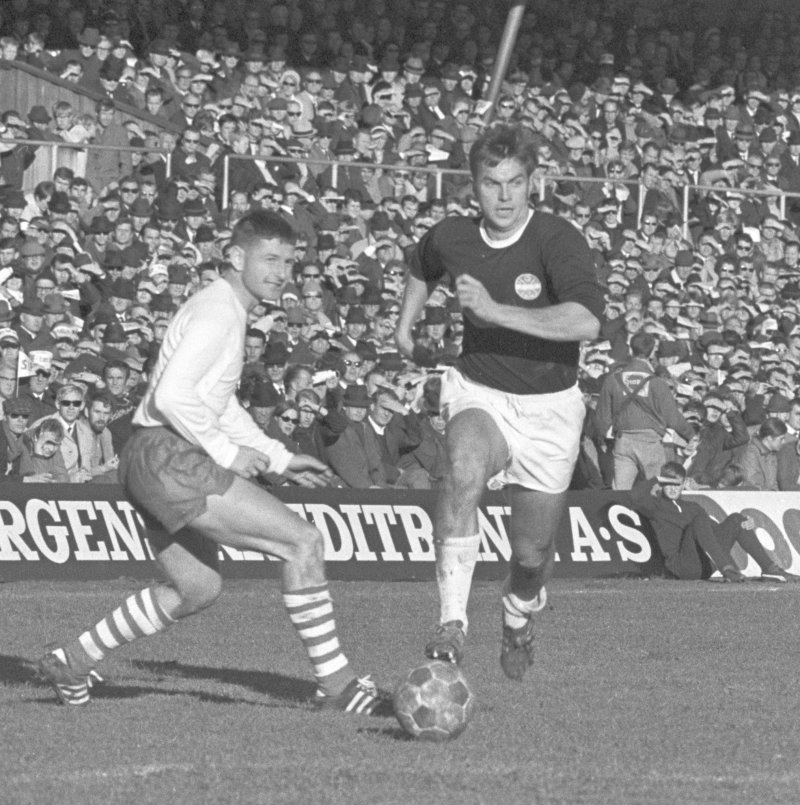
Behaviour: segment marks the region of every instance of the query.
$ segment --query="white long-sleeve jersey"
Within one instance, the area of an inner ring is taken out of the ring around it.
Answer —
[[[243,365],[246,312],[227,280],[216,281],[190,298],[179,310],[168,327],[147,391],[134,416],[133,424],[144,427],[169,426],[191,443],[203,448],[214,461],[226,468],[232,467],[240,445],[254,448],[268,457],[270,471],[280,474],[286,470],[292,455],[280,442],[267,436],[240,405],[235,393]]]

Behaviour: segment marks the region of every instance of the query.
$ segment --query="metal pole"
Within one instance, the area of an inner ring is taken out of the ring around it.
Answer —
[[[492,76],[486,99],[493,106],[499,94],[501,85],[506,73],[526,8],[528,0],[514,0],[513,5],[508,14],[504,31],[498,49],[497,59],[494,65]]]
[[[682,194],[683,198],[683,235],[684,239],[688,239],[689,233],[689,197],[690,185],[684,185]]]
[[[643,185],[640,180],[639,187],[638,199],[637,220],[637,229],[641,229],[641,224],[643,212],[644,200],[645,195],[646,191]]]
[[[228,205],[229,187],[229,170],[230,162],[226,154],[223,158],[223,176],[222,199],[222,210],[227,209]]]

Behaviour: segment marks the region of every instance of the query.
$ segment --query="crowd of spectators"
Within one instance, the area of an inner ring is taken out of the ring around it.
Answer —
[[[188,296],[222,275],[232,225],[254,206],[282,212],[297,229],[296,265],[278,306],[264,304],[251,315],[240,398],[270,436],[329,463],[345,486],[433,488],[441,477],[444,451],[437,378],[459,355],[464,320],[450,287],[438,288],[421,318],[413,363],[400,358],[392,341],[411,249],[444,216],[477,213],[466,169],[471,145],[487,126],[512,121],[528,129],[538,152],[536,208],[565,217],[584,233],[608,299],[602,338],[584,346],[580,380],[589,413],[574,487],[609,488],[614,480],[613,419],[596,408],[604,382],[633,360],[644,363],[676,403],[675,427],[653,426],[668,458],[683,464],[694,486],[800,490],[800,201],[780,193],[800,193],[800,18],[790,2],[770,2],[754,11],[736,7],[723,28],[699,24],[704,3],[669,3],[530,1],[501,92],[493,104],[486,97],[507,3],[430,0],[302,0],[262,2],[40,2],[16,0],[0,12],[0,58],[30,64],[99,94],[94,115],[76,113],[68,101],[0,114],[0,328],[1,470],[8,479],[111,482],[132,415],[171,316]],[[51,179],[28,189],[24,175],[38,151],[24,139],[64,143]],[[121,110],[136,107],[164,124],[158,131]],[[653,350],[631,351],[637,333],[653,335]],[[430,167],[445,171],[438,185]]]

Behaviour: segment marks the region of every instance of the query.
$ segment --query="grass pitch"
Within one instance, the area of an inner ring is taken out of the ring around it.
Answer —
[[[506,682],[500,670],[498,585],[479,582],[473,590],[466,673],[479,703],[473,722],[461,738],[441,745],[407,740],[393,720],[315,712],[304,702],[314,691],[308,664],[283,611],[277,582],[230,582],[217,606],[159,636],[119,650],[101,668],[107,679],[87,708],[58,707],[50,689],[35,679],[27,663],[40,655],[42,644],[72,636],[94,622],[139,585],[123,580],[110,583],[15,583],[0,586],[2,648],[0,652],[0,804],[221,803],[504,803],[796,803],[800,798],[800,688],[797,677],[800,586],[617,580],[552,582],[549,609],[538,618],[538,661],[521,684]],[[333,583],[341,637],[355,668],[389,687],[419,662],[436,608],[432,583]]]

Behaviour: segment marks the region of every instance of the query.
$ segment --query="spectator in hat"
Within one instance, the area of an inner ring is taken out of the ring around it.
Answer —
[[[85,250],[93,259],[95,263],[102,264],[105,262],[106,252],[108,248],[114,228],[114,224],[104,215],[99,215],[94,217],[89,225],[87,236],[84,246]]]
[[[344,332],[338,339],[344,350],[356,350],[359,345],[365,337],[369,327],[369,322],[366,313],[361,305],[350,305],[344,320]],[[355,382],[354,378],[349,382]]]
[[[741,450],[749,441],[749,433],[741,413],[732,400],[724,398],[719,393],[711,392],[703,398],[704,419],[699,429],[697,449],[687,469],[687,479],[694,486],[716,488],[720,483],[726,468],[735,462]]]
[[[330,345],[330,336],[323,326],[311,324],[305,331],[296,345],[292,348],[289,360],[290,365],[297,365],[315,367],[320,359],[327,351]]]
[[[800,491],[800,439],[800,400],[796,399],[792,401],[787,422],[787,436],[777,455],[777,483],[779,491]]]
[[[18,308],[18,322],[15,329],[19,339],[19,346],[24,352],[29,353],[33,350],[47,349],[53,345],[52,337],[44,327],[45,315],[44,303],[39,299],[35,297],[25,302]]]
[[[24,289],[26,293],[33,289],[36,279],[44,267],[47,254],[47,250],[40,241],[34,238],[29,237],[24,240],[19,249],[20,260],[22,272],[25,280]]]
[[[777,455],[787,437],[787,425],[781,420],[774,417],[769,417],[760,425],[757,435],[750,440],[742,454],[739,464],[744,476],[744,482],[751,488],[766,491],[778,491],[777,464]]]
[[[327,464],[326,449],[335,442],[347,427],[349,421],[345,415],[338,411],[326,409],[313,389],[303,389],[297,394],[296,402],[298,409],[299,421],[293,435],[299,444],[301,453],[312,455]]]
[[[3,420],[0,424],[0,479],[8,481],[21,481],[20,465],[23,449],[23,438],[29,423],[33,419],[32,415],[33,411],[29,401],[20,397],[13,397],[2,401]]]
[[[303,332],[308,323],[306,312],[304,307],[299,304],[292,304],[286,311],[286,327],[285,332],[281,334],[280,341],[287,350],[287,361],[288,359],[288,352],[295,349],[303,343]],[[270,344],[274,343],[279,339],[273,338],[272,333],[269,340]]]
[[[410,451],[419,445],[421,437],[418,418],[413,414],[407,415],[405,409],[394,392],[386,388],[380,388],[370,399],[365,385],[349,385],[345,390],[342,400],[342,409],[350,423],[334,444],[327,448],[327,454],[330,465],[348,487],[355,488],[371,488],[408,487],[410,483],[418,482],[416,474],[405,476],[398,466],[400,455]]]
[[[272,386],[279,399],[286,399],[286,390],[284,382],[288,361],[289,351],[283,342],[269,342],[266,347],[262,358],[265,368],[268,383]]]
[[[406,477],[415,477],[411,488],[424,489],[437,489],[443,479],[446,459],[446,449],[444,429],[445,423],[441,413],[439,399],[441,388],[441,377],[433,375],[427,378],[422,386],[422,393],[417,402],[420,430],[420,444],[412,450],[401,455],[397,465]]]
[[[798,192],[800,189],[800,130],[794,130],[790,132],[786,141],[787,148],[782,152],[780,158],[782,165],[779,175],[783,176],[786,180],[788,188],[792,192]]]
[[[168,277],[167,292],[174,305],[175,304],[178,308],[186,298],[187,290],[191,280],[191,271],[187,266],[177,263],[173,263],[168,266]]]
[[[21,190],[23,186],[23,176],[33,163],[39,146],[23,142],[21,143],[3,145],[0,149],[0,175],[3,179],[3,184]],[[2,124],[0,128],[0,143],[6,139],[26,140],[30,137],[27,125],[16,112],[8,111],[2,114]]]
[[[438,306],[426,306],[422,326],[422,334],[416,341],[413,355],[413,359],[416,364],[423,367],[435,367],[440,363],[452,363],[461,351],[447,336],[449,322],[446,308]]]
[[[31,376],[21,381],[19,391],[19,398],[25,402],[30,411],[29,421],[32,422],[57,413],[55,402],[55,394],[51,384],[52,368],[44,362],[33,362]],[[0,366],[0,374],[5,370]]]
[[[630,348],[633,359],[628,365],[608,375],[601,388],[597,409],[598,426],[603,434],[613,434],[614,477],[613,488],[630,490],[639,474],[646,478],[654,477],[665,458],[663,438],[668,428],[687,441],[693,436],[693,430],[683,418],[668,383],[653,373],[653,362],[659,340],[649,333],[639,332],[631,338]]]
[[[281,396],[277,392],[272,384],[267,380],[257,380],[250,385],[247,396],[242,399],[246,405],[248,412],[256,424],[265,432],[268,426],[275,408],[281,400]]]

